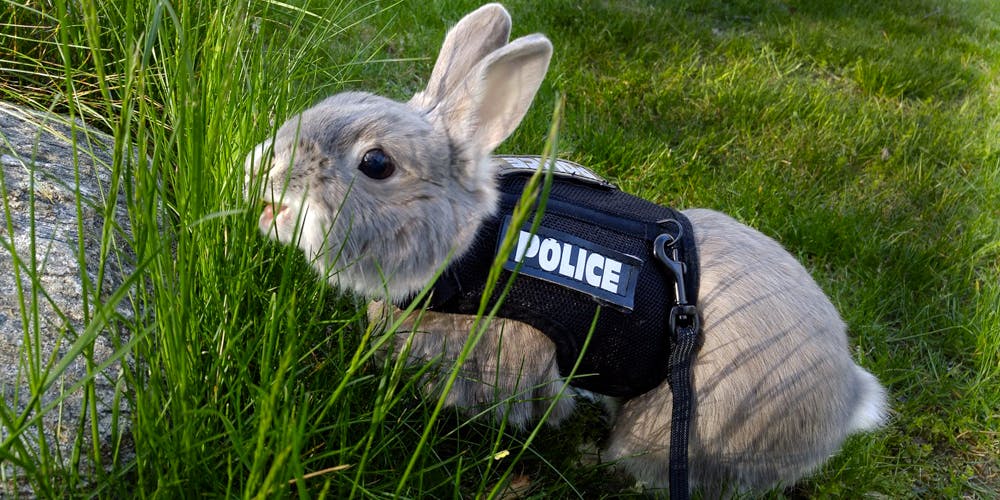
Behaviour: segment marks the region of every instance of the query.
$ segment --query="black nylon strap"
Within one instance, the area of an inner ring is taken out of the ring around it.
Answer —
[[[672,393],[672,406],[669,460],[669,491],[671,500],[685,500],[689,498],[688,443],[693,402],[692,393],[692,358],[698,344],[700,329],[700,323],[695,306],[675,306],[671,313],[671,323],[673,331],[673,344],[669,360],[670,373],[669,380]]]
[[[675,304],[670,311],[668,329],[671,347],[668,359],[668,380],[672,393],[672,405],[668,475],[670,499],[675,500],[686,500],[690,498],[688,456],[688,447],[693,401],[692,359],[700,344],[700,319],[696,305],[698,291],[696,282],[693,295],[686,294],[692,273],[697,281],[697,267],[685,265],[684,253],[694,253],[693,238],[684,235],[685,230],[691,231],[685,217],[680,221],[664,220],[664,225],[679,224],[680,231],[675,235],[664,233],[658,236],[653,243],[654,254],[673,278],[676,285]]]

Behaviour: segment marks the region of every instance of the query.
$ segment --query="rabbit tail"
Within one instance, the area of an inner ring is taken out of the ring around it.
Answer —
[[[876,377],[859,366],[855,367],[859,398],[849,425],[849,433],[862,432],[874,430],[880,427],[885,423],[888,414],[887,393]]]

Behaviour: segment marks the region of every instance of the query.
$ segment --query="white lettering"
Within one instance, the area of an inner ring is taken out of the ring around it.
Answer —
[[[596,273],[595,270],[603,268],[605,260],[603,256],[597,253],[591,253],[587,260],[585,274],[587,283],[592,286],[599,287],[601,283],[601,275]]]
[[[515,262],[521,262],[524,257],[533,258],[538,254],[539,248],[539,237],[536,235],[532,235],[528,232],[522,230],[520,232],[517,247],[515,254]]]
[[[587,252],[584,248],[580,248],[578,253],[576,262],[575,267],[575,272],[573,278],[578,281],[582,281],[586,266]]]
[[[618,295],[622,280],[622,271],[628,267],[622,262],[593,251],[562,241],[555,237],[542,237],[520,230],[513,258],[514,262],[526,262],[527,267],[563,276],[574,281]]]
[[[563,243],[559,269],[559,274],[568,277],[572,277],[575,271],[570,261],[572,250],[574,247],[567,243]]]
[[[619,280],[622,263],[608,257],[605,262],[601,284],[601,288],[613,293],[618,293]]]
[[[552,238],[545,238],[541,243],[539,253],[539,267],[546,271],[553,271],[559,266],[560,254],[559,242]]]

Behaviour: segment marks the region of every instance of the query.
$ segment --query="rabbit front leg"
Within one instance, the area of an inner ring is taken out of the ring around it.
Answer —
[[[546,422],[555,425],[569,416],[575,408],[573,394],[559,375],[553,343],[540,331],[523,323],[497,318],[487,325],[478,343],[474,345],[459,370],[459,376],[446,397],[446,403],[472,414],[487,410],[499,421],[504,418],[517,429],[523,429],[543,416],[550,404],[555,404]],[[473,316],[424,311],[412,313],[393,334],[390,347],[394,356],[407,355],[407,364],[413,367],[437,360],[437,367],[429,371],[422,382],[423,393],[431,397],[438,397],[450,370],[458,359],[476,322]],[[399,317],[404,311],[380,301],[372,301],[367,308],[369,321],[377,322]]]

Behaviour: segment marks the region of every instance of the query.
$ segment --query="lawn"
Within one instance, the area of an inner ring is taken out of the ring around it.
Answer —
[[[96,491],[96,496],[176,497],[184,493],[212,496],[475,496],[504,491],[505,480],[542,498],[632,495],[636,486],[592,461],[591,447],[608,429],[594,407],[558,430],[542,426],[521,455],[530,434],[449,413],[431,422],[433,403],[417,394],[414,372],[370,356],[383,335],[366,325],[358,298],[341,296],[317,279],[299,252],[266,241],[256,230],[257,209],[243,200],[243,156],[287,118],[334,91],[361,89],[404,100],[423,87],[445,30],[478,2],[189,1],[64,1],[5,3],[0,8],[0,99],[77,116],[136,148],[116,151],[116,169],[130,193],[131,247],[140,266],[132,318],[119,318],[132,360],[124,380],[136,460],[111,463],[107,472],[37,469],[29,479],[46,496]],[[1000,76],[1000,8],[991,0],[805,0],[507,1],[516,36],[543,31],[556,46],[552,66],[532,110],[499,153],[539,154],[544,146],[556,102],[565,99],[558,154],[591,167],[633,194],[676,207],[708,207],[723,211],[777,239],[806,265],[847,321],[856,359],[888,387],[893,408],[891,423],[882,431],[856,437],[816,475],[773,496],[992,497],[1000,490]],[[414,447],[429,425],[427,446]],[[5,440],[0,457],[17,448]]]

